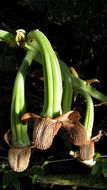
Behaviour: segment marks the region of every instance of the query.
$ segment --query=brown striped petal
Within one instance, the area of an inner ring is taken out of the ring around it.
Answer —
[[[31,148],[27,147],[23,148],[10,148],[8,153],[8,157],[9,163],[12,169],[17,172],[21,172],[25,170],[28,166],[31,154]]]

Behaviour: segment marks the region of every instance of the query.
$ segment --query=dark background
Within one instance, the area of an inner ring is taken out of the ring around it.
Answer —
[[[73,66],[78,72],[80,77],[85,80],[93,78],[96,78],[101,82],[92,84],[97,89],[107,95],[107,72],[106,68],[107,60],[107,0],[61,0],[57,1],[53,0],[19,0],[9,1],[3,0],[0,4],[0,29],[15,33],[16,30],[22,28],[28,32],[37,28],[43,32],[47,36],[58,55],[68,66]],[[7,159],[7,154],[8,146],[4,143],[3,136],[6,131],[10,126],[10,110],[12,90],[15,77],[17,71],[25,54],[24,50],[19,47],[13,47],[2,42],[0,44],[0,146],[0,154],[1,156],[0,161],[4,160],[3,158]],[[41,112],[43,105],[43,81],[39,80],[42,75],[42,67],[38,64],[32,63],[28,73],[26,84],[26,90],[27,108],[28,110],[39,114]],[[37,159],[43,161],[49,157],[53,157],[53,159],[59,159],[70,158],[66,151],[68,150],[64,142],[60,132],[56,138],[50,150],[41,153],[40,151],[34,152],[31,161],[31,166],[33,162],[35,154],[38,153]],[[106,127],[107,123],[106,112],[107,114],[107,107],[103,105],[100,107],[95,107],[95,117],[93,135],[100,129],[107,131]],[[107,145],[107,141],[106,137],[102,137],[101,141],[96,144],[96,150],[105,156],[107,153],[106,147]],[[82,98],[78,97],[76,102],[73,106],[78,106],[81,111],[84,107]],[[33,190],[36,186],[31,185],[31,181],[27,180],[28,186]],[[48,186],[42,186],[40,184],[36,185],[37,189],[42,188],[48,188]],[[68,164],[66,161],[63,166],[63,170],[58,169],[60,172],[64,171],[64,167]],[[66,190],[72,187],[62,187],[60,189]],[[25,185],[22,179],[21,184],[25,189]],[[52,189],[60,188],[59,186],[53,186]],[[56,173],[57,172],[56,168],[53,164]],[[79,186],[77,190],[81,189]],[[63,151],[61,148],[63,145]],[[96,100],[94,100],[95,104]]]

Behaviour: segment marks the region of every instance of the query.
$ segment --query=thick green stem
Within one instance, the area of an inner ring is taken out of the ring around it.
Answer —
[[[44,77],[44,105],[41,115],[46,116],[52,117],[53,115],[53,83],[52,74],[52,70],[50,62],[50,59],[48,54],[46,54],[44,55],[45,59],[43,63],[43,67]],[[45,61],[46,64],[44,64]]]
[[[62,79],[61,72],[58,60],[53,50],[53,53],[50,53],[50,57],[52,70],[53,80],[53,117],[55,117],[61,114],[62,112],[61,104],[62,96]]]
[[[28,41],[29,45],[35,48],[37,48],[37,46],[40,52],[40,56],[39,61],[43,66],[44,83],[44,105],[41,115],[46,116],[52,117],[53,115],[53,87],[52,70],[50,60],[49,53],[47,52],[47,48],[44,43],[44,38],[41,42],[41,37],[39,36],[38,38],[35,34],[35,31],[30,32],[27,36],[28,37]],[[47,41],[46,42],[47,44]],[[36,60],[36,57],[35,58]]]
[[[34,52],[28,51],[27,50],[26,55],[20,67],[16,76],[15,82],[14,85],[12,98],[11,109],[11,119],[12,137],[12,145],[16,147],[18,147],[23,146],[21,147],[29,146],[30,144],[29,135],[28,137],[27,128],[27,124],[22,124],[20,119],[22,114],[24,114],[26,112],[25,99],[25,80],[27,72],[27,70],[31,63],[34,58]]]
[[[84,96],[86,103],[86,111],[85,115],[84,126],[86,130],[87,136],[87,140],[90,140],[92,136],[92,133],[94,121],[94,107],[92,99],[90,95],[86,94],[82,95]]]
[[[62,103],[62,107],[63,113],[65,113],[71,110],[72,99],[73,93],[73,87],[72,83],[71,74],[68,67],[63,61],[59,60],[60,65],[63,79],[63,88]]]
[[[62,81],[61,74],[60,70],[59,63],[55,54],[50,43],[44,34],[38,30],[34,30],[36,31],[31,31],[28,35],[28,39],[35,39],[39,46],[42,57],[42,61],[44,72],[44,80],[45,94],[44,103],[44,107],[41,114],[42,115],[44,116],[55,117],[61,114],[61,107],[62,89]]]
[[[92,136],[92,132],[94,120],[94,108],[93,101],[90,95],[83,90],[81,90],[78,92],[82,94],[81,95],[85,98],[86,104],[86,109],[85,113],[84,126],[86,130],[87,136],[87,140],[90,140]]]

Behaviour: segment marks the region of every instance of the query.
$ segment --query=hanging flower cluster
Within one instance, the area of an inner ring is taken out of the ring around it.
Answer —
[[[25,36],[26,32],[21,29],[16,31],[16,36],[15,36],[8,32],[0,30],[0,39],[8,43],[12,44],[17,45],[25,49],[26,54],[18,71],[15,79],[12,96],[10,120],[11,122],[11,129],[8,130],[4,137],[5,141],[10,147],[8,154],[8,157],[11,168],[15,171],[20,172],[24,171],[28,166],[30,161],[31,151],[32,148],[36,148],[41,150],[45,150],[49,148],[52,144],[55,136],[62,127],[67,133],[70,142],[76,146],[78,146],[78,151],[75,157],[77,157],[81,160],[88,160],[93,159],[95,150],[94,146],[94,142],[98,141],[103,134],[100,130],[95,137],[92,137],[92,133],[94,118],[94,107],[92,97],[93,97],[105,103],[107,102],[107,96],[106,96],[92,87],[90,84],[79,78],[75,70],[72,67],[72,74],[67,65],[61,60],[57,57],[48,39],[42,32],[37,29],[30,32]],[[25,90],[25,81],[27,73],[28,68],[31,64],[34,59],[43,66],[44,87],[44,104],[42,112],[38,115],[33,113],[26,113]],[[83,125],[80,121],[80,115],[78,111],[71,110],[73,95],[76,97],[79,92],[84,98],[86,102],[86,109],[85,116]],[[32,137],[33,140],[30,139],[28,132],[28,122],[31,118],[34,120],[33,132]]]

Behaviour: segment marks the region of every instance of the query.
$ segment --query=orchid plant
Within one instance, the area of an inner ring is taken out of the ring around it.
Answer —
[[[58,132],[62,126],[66,132],[67,131],[70,142],[75,145],[78,146],[79,150],[77,153],[70,152],[71,155],[77,157],[81,160],[88,160],[93,159],[94,155],[94,142],[100,139],[103,134],[100,130],[97,136],[92,137],[92,133],[94,118],[94,107],[92,97],[93,97],[105,103],[107,102],[107,96],[98,91],[85,81],[79,78],[77,74],[71,73],[67,65],[63,61],[58,58],[53,49],[52,46],[47,38],[42,32],[37,29],[30,32],[26,35],[24,30],[21,29],[16,31],[16,36],[6,31],[0,30],[0,40],[10,44],[17,45],[26,50],[26,54],[18,71],[15,79],[12,98],[10,115],[11,127],[7,132],[4,137],[5,141],[10,147],[8,155],[10,165],[13,170],[18,172],[22,172],[28,167],[30,159],[31,152],[31,148],[37,148],[42,150],[46,150],[51,146],[55,136]],[[42,112],[38,115],[34,113],[26,113],[25,90],[25,81],[28,68],[31,64],[34,59],[43,66],[44,88],[44,104]],[[74,92],[80,93],[84,98],[86,102],[86,111],[83,125],[80,121],[80,116],[79,112],[71,109]],[[28,132],[28,122],[30,118],[34,120],[33,132],[32,136],[33,142],[30,138]]]

